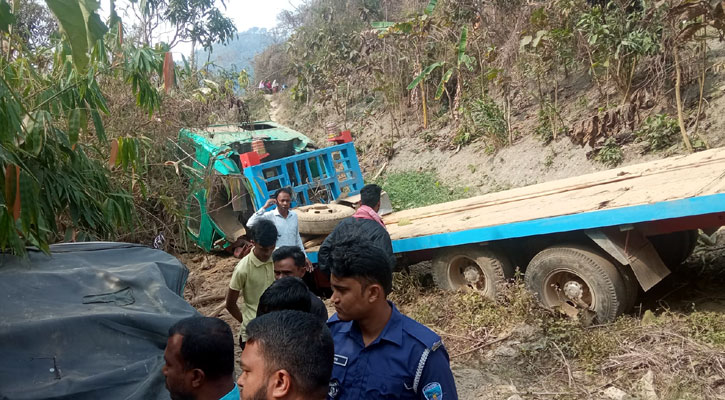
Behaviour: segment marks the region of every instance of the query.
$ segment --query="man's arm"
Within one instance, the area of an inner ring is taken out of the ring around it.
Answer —
[[[240,293],[246,282],[245,258],[240,261],[235,268],[234,268],[225,299],[225,307],[234,318],[240,322],[243,322],[243,318],[242,313],[237,303]]]
[[[227,310],[235,319],[241,323],[243,319],[241,311],[237,303],[238,298],[240,293],[239,291],[228,288],[225,300],[225,306]]]
[[[448,400],[458,400],[456,385],[450,367],[448,354],[444,346],[442,345],[435,350],[430,351],[417,387],[418,398],[422,400],[436,398],[440,398]],[[437,393],[437,397],[432,396]]]
[[[258,221],[262,219],[266,219],[266,215],[267,209],[273,205],[276,205],[276,200],[272,199],[268,199],[261,209],[258,210],[248,219],[246,223],[249,228],[253,227],[256,223]]]
[[[299,233],[299,229],[297,229],[296,246],[300,248],[300,249],[306,257],[306,254],[303,241],[302,242],[301,236]]]

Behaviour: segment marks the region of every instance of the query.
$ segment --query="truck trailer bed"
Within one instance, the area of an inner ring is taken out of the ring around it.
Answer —
[[[394,253],[406,252],[511,238],[687,217],[707,215],[720,221],[720,226],[725,224],[725,147],[688,155],[675,157],[559,180],[484,195],[430,206],[401,211],[385,216],[384,220],[393,241]],[[313,262],[317,259],[316,248],[311,248],[308,254]]]

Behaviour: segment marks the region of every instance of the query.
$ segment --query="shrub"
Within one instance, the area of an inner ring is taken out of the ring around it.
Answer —
[[[474,141],[482,136],[499,148],[507,143],[507,125],[503,111],[490,97],[486,96],[484,98],[473,101],[465,111],[466,117],[469,123],[468,128],[462,128],[454,140],[455,144],[464,145]]]
[[[642,126],[634,133],[638,141],[647,142],[647,151],[652,151],[661,150],[669,147],[678,141],[679,128],[677,120],[665,114],[658,114],[647,118]]]
[[[598,152],[595,157],[595,160],[610,167],[614,167],[620,164],[623,160],[623,154],[621,149],[614,138],[610,138],[605,141],[604,145]]]

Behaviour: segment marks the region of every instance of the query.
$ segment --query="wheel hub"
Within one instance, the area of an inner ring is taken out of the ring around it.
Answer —
[[[566,297],[576,302],[581,301],[583,294],[584,290],[582,285],[578,282],[574,281],[569,281],[564,284],[563,288],[563,292]]]
[[[478,268],[474,266],[469,265],[464,269],[463,274],[465,279],[468,284],[478,284],[481,279],[481,274]]]

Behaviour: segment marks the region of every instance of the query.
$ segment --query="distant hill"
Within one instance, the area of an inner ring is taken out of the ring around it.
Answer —
[[[209,60],[221,68],[228,70],[238,71],[245,69],[252,75],[253,71],[252,63],[254,56],[262,52],[269,46],[274,43],[274,36],[271,32],[264,28],[252,28],[244,32],[239,32],[237,37],[226,45],[216,44],[213,47],[211,57]],[[196,52],[197,65],[203,65],[207,60],[208,52],[201,50]]]

